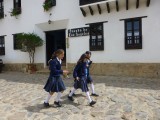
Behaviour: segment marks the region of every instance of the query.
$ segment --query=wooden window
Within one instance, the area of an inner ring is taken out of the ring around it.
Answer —
[[[93,51],[97,51],[104,50],[104,44],[103,29],[103,23],[92,23],[94,24],[90,24],[90,50]]]
[[[47,4],[47,3],[51,6],[56,6],[56,0],[45,0],[45,4]]]
[[[5,55],[5,45],[4,36],[0,36],[0,55]]]
[[[0,0],[0,19],[3,18],[4,18],[4,11],[3,0]]]
[[[21,0],[14,0],[14,8],[21,8]]]
[[[16,10],[16,14],[21,14],[21,0],[14,0],[14,7],[13,5],[15,12]]]
[[[13,46],[14,50],[18,50],[22,49],[22,46],[17,43],[19,43],[17,39],[16,38],[18,34],[21,34],[19,33],[17,34],[13,34]]]
[[[125,49],[142,49],[142,27],[141,18],[131,18],[133,19],[129,19],[125,20]]]

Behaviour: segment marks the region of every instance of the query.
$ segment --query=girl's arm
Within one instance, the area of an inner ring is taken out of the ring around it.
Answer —
[[[82,67],[82,74],[86,76],[87,76],[88,72],[87,74],[87,62],[83,62]]]
[[[57,61],[54,60],[50,61],[50,69],[53,73],[54,72],[55,75],[63,74],[63,70],[57,70],[56,66],[56,62]]]
[[[88,64],[89,66],[93,63],[92,62],[89,58]]]
[[[73,73],[73,77],[76,78],[78,77],[78,70],[80,69],[80,65],[78,64],[77,64],[74,69]]]

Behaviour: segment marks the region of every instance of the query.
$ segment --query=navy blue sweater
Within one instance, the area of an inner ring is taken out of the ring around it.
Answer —
[[[81,78],[83,76],[87,76],[87,63],[85,62],[81,62],[83,63],[78,63],[75,67],[73,72],[73,76],[74,78],[78,77]]]
[[[54,58],[54,59],[50,61],[49,65],[50,69],[49,67],[50,71],[50,77],[59,76],[62,74],[63,74],[63,70],[61,70],[61,65],[59,61],[58,62],[57,58]]]

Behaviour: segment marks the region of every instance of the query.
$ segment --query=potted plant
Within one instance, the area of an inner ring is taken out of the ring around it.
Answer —
[[[10,15],[11,16],[15,16],[17,19],[17,15],[21,14],[21,8],[12,8],[10,12],[9,11]]]
[[[45,0],[43,3],[44,12],[45,11],[47,11],[51,8],[56,5],[56,0]]]
[[[18,43],[17,41],[17,44],[22,46],[22,47],[21,51],[26,52],[28,52],[29,56],[30,64],[27,65],[27,68],[28,72],[33,73],[36,71],[36,65],[34,63],[34,58],[36,50],[36,47],[42,46],[43,45],[43,41],[39,36],[34,33],[20,33],[22,34],[18,34],[16,40],[17,38]]]

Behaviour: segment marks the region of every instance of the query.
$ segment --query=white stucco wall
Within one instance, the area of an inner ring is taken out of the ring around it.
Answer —
[[[92,52],[92,58],[95,63],[160,63],[160,57],[159,53],[160,45],[159,37],[160,33],[160,13],[159,15],[160,7],[160,0],[151,0],[150,6],[146,8],[146,4],[140,3],[139,9],[136,9],[135,4],[130,3],[129,10],[125,10],[125,4],[120,3],[120,9],[118,13],[116,10],[114,4],[110,4],[112,8],[110,13],[107,12],[106,7],[104,11],[103,9],[101,15],[96,12],[93,16],[87,13],[87,17],[83,17],[79,7],[79,0],[57,0],[57,5],[47,12],[44,12],[42,5],[44,0],[22,0],[22,14],[19,15],[17,20],[15,17],[11,17],[8,12],[13,6],[12,0],[4,0],[4,11],[7,16],[3,19],[0,20],[0,35],[7,35],[5,38],[5,56],[0,56],[6,63],[29,63],[28,54],[17,50],[13,50],[13,38],[12,34],[24,32],[35,32],[39,35],[45,40],[45,35],[44,31],[54,30],[63,28],[67,29],[78,28],[87,26],[86,23],[91,23],[105,21],[109,21],[106,23],[104,23],[104,51],[96,51]],[[142,18],[142,33],[143,37],[142,44],[142,49],[134,50],[124,50],[124,21],[118,21],[121,19],[138,17],[142,16],[147,16],[147,18]],[[85,36],[81,37],[69,37],[69,48],[67,48],[67,62],[71,63],[75,63],[78,59],[82,53],[89,49],[89,36]],[[41,47],[37,48],[35,59],[35,63],[45,63],[46,58],[45,44]],[[48,24],[47,22],[49,19],[53,21],[52,24]],[[52,12],[51,16],[48,15]]]

